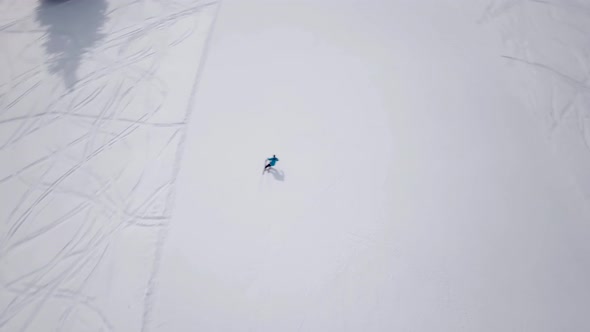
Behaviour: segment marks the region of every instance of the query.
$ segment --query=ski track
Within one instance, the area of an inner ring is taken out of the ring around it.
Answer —
[[[34,1],[0,0],[0,40],[11,40],[10,48],[0,50],[0,57],[6,65],[0,72],[0,156],[8,162],[0,167],[0,190],[3,206],[0,223],[0,330],[28,331],[37,330],[74,331],[82,329],[113,331],[149,331],[161,250],[166,240],[174,199],[174,189],[194,100],[203,62],[196,64],[190,90],[177,113],[169,115],[170,83],[158,73],[174,48],[196,41],[204,45],[198,52],[205,52],[211,26],[199,23],[204,14],[216,17],[220,1],[104,0],[86,0],[54,4]],[[576,122],[575,130],[590,156],[590,114],[583,100],[590,98],[589,43],[583,49],[572,46],[564,36],[572,34],[585,35],[588,26],[578,21],[559,20],[561,12],[575,12],[580,16],[590,17],[590,6],[579,1],[519,0],[492,0],[482,14],[480,22],[502,21],[504,39],[512,43],[501,56],[530,72],[531,82],[541,75],[550,75],[546,85],[536,85],[524,103],[537,115],[558,152],[566,153],[565,141],[558,138]],[[529,17],[536,17],[553,32],[552,36],[579,63],[564,69],[557,54],[537,52],[534,38],[539,24]],[[366,235],[350,233],[351,252],[340,258],[334,280],[348,268],[351,260],[368,246],[389,246]],[[118,270],[134,264],[144,265],[142,272],[129,276]],[[590,180],[578,178],[581,188],[590,202]],[[570,167],[590,167],[582,157],[570,161]],[[538,107],[540,95],[549,96],[548,107]],[[123,313],[134,322],[117,320],[118,311],[129,309]],[[68,21],[74,11],[90,19]],[[300,320],[299,329],[304,329],[308,313]],[[562,91],[563,99],[548,91]],[[37,253],[33,259],[27,259],[32,251]],[[532,10],[543,15],[528,15]]]
[[[61,3],[0,0],[0,40],[10,40],[12,48],[0,50],[0,57],[9,65],[0,72],[0,156],[9,162],[0,167],[0,191],[3,201],[0,228],[0,330],[29,331],[35,330],[74,331],[85,329],[112,331],[149,331],[151,308],[156,284],[159,255],[171,217],[174,189],[186,132],[202,64],[198,62],[188,66],[195,77],[185,77],[193,86],[182,100],[171,100],[170,79],[160,73],[170,54],[187,43],[203,45],[192,54],[196,60],[201,56],[219,5],[219,1],[126,1],[88,0]],[[141,265],[141,271],[126,277],[126,265]],[[120,314],[131,318],[117,319]]]
[[[492,0],[483,14],[482,22],[487,24],[498,23],[505,48],[505,52],[502,56],[517,69],[514,81],[519,85],[515,90],[522,90],[519,96],[523,103],[536,118],[557,156],[572,174],[572,183],[579,187],[583,196],[590,204],[590,178],[587,172],[590,167],[590,96],[590,69],[587,65],[590,61],[590,43],[587,42],[590,25],[590,3],[574,0],[522,0],[516,1]],[[561,46],[557,53],[548,40]]]

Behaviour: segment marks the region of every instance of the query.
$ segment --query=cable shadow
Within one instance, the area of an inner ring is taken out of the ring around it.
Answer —
[[[106,12],[108,5],[106,0],[41,0],[36,11],[36,19],[46,31],[44,46],[46,50],[50,73],[62,75],[66,86],[70,91],[75,85],[78,80],[77,73],[85,54],[89,52],[95,44],[106,36],[100,32],[106,20]]]

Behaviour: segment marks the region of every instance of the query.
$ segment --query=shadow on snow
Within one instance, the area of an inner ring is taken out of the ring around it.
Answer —
[[[67,88],[72,89],[78,81],[77,72],[85,54],[89,52],[96,43],[102,39],[104,35],[101,30],[106,20],[106,14],[107,4],[106,0],[41,0],[36,12],[36,19],[46,31],[44,45],[48,58],[50,73],[62,75]]]
[[[280,181],[284,181],[285,179],[285,175],[283,171],[281,170],[277,170],[273,168],[270,168],[266,171],[273,175],[274,179]]]

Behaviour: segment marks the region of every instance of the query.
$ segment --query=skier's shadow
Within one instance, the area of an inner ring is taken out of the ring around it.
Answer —
[[[274,179],[278,181],[284,181],[285,179],[285,175],[283,171],[281,170],[277,170],[273,168],[270,168],[268,171],[269,173],[273,175]]]
[[[100,32],[106,20],[107,0],[40,0],[36,13],[36,18],[40,25],[45,28],[47,33],[43,44],[45,48],[49,63],[49,69],[51,73],[62,75],[67,88],[72,89],[78,81],[77,72],[86,53],[90,52],[95,44],[105,36]]]

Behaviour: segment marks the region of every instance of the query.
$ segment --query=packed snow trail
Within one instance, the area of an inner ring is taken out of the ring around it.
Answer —
[[[157,1],[126,1],[84,0],[68,1],[6,0],[0,2],[0,115],[0,305],[0,331],[138,331],[148,324],[162,235],[167,228],[172,214],[172,199],[189,115],[192,111],[193,87],[216,8],[215,2],[178,1],[168,4]]]

